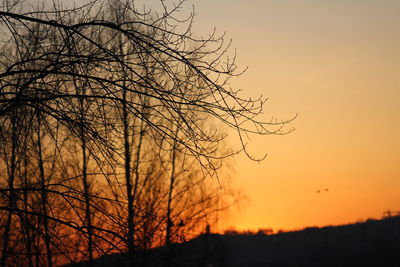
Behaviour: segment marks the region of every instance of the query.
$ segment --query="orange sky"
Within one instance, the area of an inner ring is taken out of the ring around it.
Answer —
[[[269,119],[271,115],[286,119],[298,113],[298,119],[291,125],[297,129],[293,134],[282,136],[254,137],[250,147],[252,152],[257,155],[267,152],[268,158],[260,164],[252,162],[242,156],[236,158],[236,182],[250,198],[249,203],[244,205],[239,215],[233,217],[229,224],[239,229],[256,229],[260,227],[272,227],[276,229],[293,229],[305,226],[318,226],[351,222],[370,217],[379,218],[385,210],[400,211],[400,15],[400,0],[344,0],[332,1],[310,0],[217,0],[190,0],[196,9],[196,33],[209,33],[216,27],[219,32],[227,32],[227,37],[233,39],[233,47],[238,51],[238,65],[250,67],[246,74],[232,81],[232,86],[243,88],[243,94],[250,96],[264,95],[270,99],[266,107],[265,118]]]
[[[245,74],[233,80],[231,86],[243,89],[243,95],[256,97],[261,94],[269,98],[264,119],[269,120],[271,116],[286,119],[298,114],[298,118],[291,126],[296,128],[295,132],[286,136],[253,137],[249,146],[254,155],[268,153],[268,157],[260,164],[251,161],[243,156],[236,157],[234,182],[250,199],[227,225],[241,229],[255,229],[267,227],[278,229],[297,229],[306,226],[319,226],[352,222],[369,218],[380,218],[385,210],[400,211],[400,0],[338,0],[332,1],[310,0],[188,0],[186,13],[194,5],[197,14],[194,27],[195,34],[207,36],[216,27],[217,31],[233,39],[232,48],[238,50],[237,62],[241,67],[250,67]],[[137,0],[150,7],[159,0]]]

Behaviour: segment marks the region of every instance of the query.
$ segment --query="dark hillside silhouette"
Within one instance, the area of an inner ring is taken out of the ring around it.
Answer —
[[[173,248],[174,253],[173,266],[219,266],[236,267],[245,266],[260,267],[277,266],[281,267],[306,266],[400,266],[400,260],[399,254],[400,248],[400,216],[378,220],[369,220],[365,222],[339,226],[330,226],[321,228],[313,227],[299,231],[289,232],[272,235],[229,235],[205,234],[198,237],[185,244],[175,244]],[[167,253],[164,247],[147,252],[149,259],[147,266],[155,267],[163,266],[163,257]],[[125,266],[123,255],[114,255],[95,261],[94,266]],[[69,267],[89,266],[83,263],[73,265]]]

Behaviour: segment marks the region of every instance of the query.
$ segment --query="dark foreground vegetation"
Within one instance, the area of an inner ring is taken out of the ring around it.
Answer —
[[[272,235],[257,234],[253,235],[230,235],[204,234],[184,244],[176,244],[169,249],[164,247],[141,253],[144,258],[141,266],[157,267],[166,266],[215,266],[239,267],[243,266],[264,267],[335,266],[400,266],[400,260],[399,254],[400,248],[400,216],[378,220],[369,220],[365,222],[340,226],[332,226],[320,228],[307,228],[301,231],[289,232]],[[98,266],[127,266],[125,256],[121,255],[114,255],[97,260],[90,265],[86,263],[71,265],[69,267]]]
[[[230,43],[215,33],[196,35],[191,31],[195,13],[191,8],[185,11],[184,0],[151,1],[152,7],[143,6],[143,1],[125,0],[47,1],[3,0],[0,4],[0,266],[52,266],[90,260],[115,253],[128,253],[129,266],[142,266],[140,252],[156,247],[184,241],[197,234],[237,200],[235,194],[221,173],[228,174],[225,158],[244,151],[250,158],[246,148],[248,134],[284,134],[286,122],[260,118],[265,100],[242,97],[240,91],[229,86],[229,79],[240,74],[236,69],[235,56],[229,52]],[[239,146],[228,150],[225,141],[227,136],[224,128],[237,136]]]

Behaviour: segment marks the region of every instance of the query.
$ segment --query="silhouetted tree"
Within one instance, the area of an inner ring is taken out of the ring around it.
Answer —
[[[192,32],[193,12],[183,21],[178,14],[185,1],[181,0],[168,4],[160,0],[161,12],[138,10],[133,0],[93,1],[79,7],[62,7],[54,1],[49,8],[32,9],[21,0],[4,1],[0,9],[1,56],[0,61],[0,173],[1,265],[51,266],[56,264],[84,260],[115,252],[128,251],[132,267],[138,260],[133,257],[138,250],[178,241],[175,237],[195,230],[198,222],[206,218],[208,214],[225,209],[224,205],[215,205],[225,195],[218,193],[218,183],[208,178],[217,176],[222,160],[241,151],[256,161],[246,150],[246,134],[283,134],[290,131],[283,128],[289,121],[264,121],[260,118],[265,100],[241,98],[239,91],[228,87],[228,79],[238,74],[234,56],[229,58],[229,44],[224,43],[224,37],[213,33],[205,38],[196,38]],[[225,137],[219,129],[221,124],[235,131],[241,145],[238,151],[221,149]]]

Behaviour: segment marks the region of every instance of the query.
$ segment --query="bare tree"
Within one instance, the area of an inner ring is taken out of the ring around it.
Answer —
[[[221,195],[210,185],[211,177],[217,177],[222,160],[242,151],[254,160],[262,160],[251,156],[246,148],[246,134],[284,134],[292,131],[283,127],[291,121],[260,120],[265,100],[241,98],[240,91],[228,87],[228,79],[241,73],[236,71],[235,56],[229,57],[229,43],[214,33],[206,37],[196,38],[192,32],[193,12],[183,21],[179,13],[185,1],[179,0],[168,4],[160,0],[161,11],[138,10],[133,0],[106,1],[94,0],[80,7],[63,8],[54,1],[50,8],[31,9],[21,1],[5,1],[0,9],[1,54],[0,65],[0,135],[1,141],[0,174],[2,242],[2,266],[18,262],[16,255],[25,253],[24,264],[35,266],[77,261],[115,252],[128,251],[132,267],[137,261],[134,256],[138,249],[148,249],[158,244],[176,242],[175,236],[182,236],[196,228],[196,223],[221,208],[213,205]],[[225,137],[215,125],[221,125],[234,130],[242,146],[238,151],[221,149]],[[25,237],[25,246],[12,239],[13,235]],[[36,161],[28,162],[28,156],[36,156]],[[18,219],[20,227],[12,223]],[[47,165],[45,157],[51,159]]]

